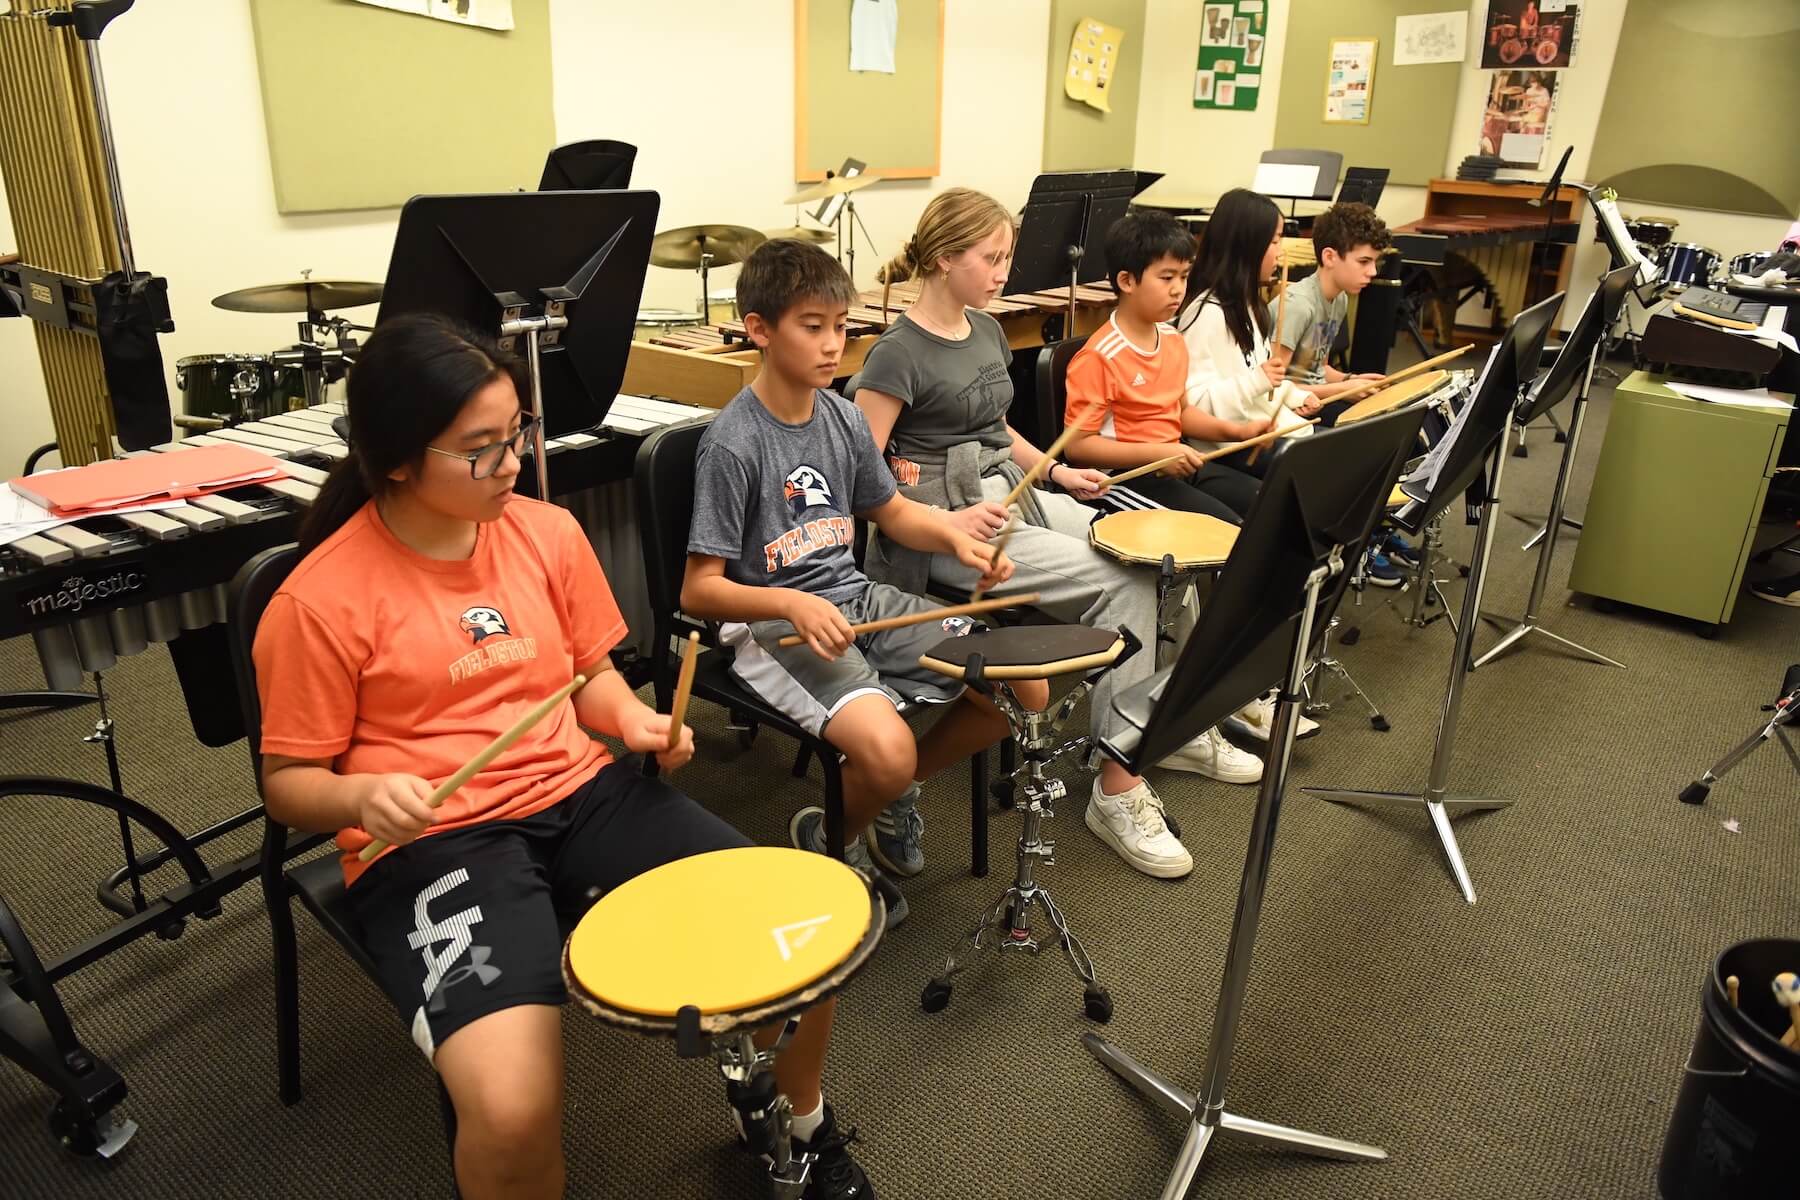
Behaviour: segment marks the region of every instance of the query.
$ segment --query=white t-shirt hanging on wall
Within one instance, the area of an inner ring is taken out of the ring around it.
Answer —
[[[850,43],[850,70],[895,73],[895,62],[899,0],[851,0]]]

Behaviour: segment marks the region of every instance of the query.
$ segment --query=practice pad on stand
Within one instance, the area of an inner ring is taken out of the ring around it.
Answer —
[[[1337,424],[1343,425],[1392,411],[1427,395],[1444,383],[1449,373],[1443,370],[1434,370],[1378,390],[1357,402],[1339,416]]]
[[[1160,566],[1165,556],[1172,556],[1177,570],[1191,570],[1222,565],[1228,558],[1239,533],[1237,526],[1207,514],[1158,509],[1121,511],[1101,517],[1089,526],[1089,542],[1098,550],[1120,561]]]
[[[984,661],[983,677],[998,681],[1036,679],[1083,672],[1112,664],[1124,650],[1124,641],[1113,631],[1078,625],[1031,626],[1027,625],[988,630],[946,639],[921,656],[919,665],[951,679],[964,679],[968,656],[979,653]]]

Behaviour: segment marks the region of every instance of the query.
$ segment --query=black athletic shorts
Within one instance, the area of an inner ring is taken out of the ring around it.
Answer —
[[[752,844],[737,830],[661,780],[644,778],[634,765],[612,763],[553,806],[523,819],[493,821],[420,839],[376,861],[347,893],[378,980],[428,1057],[454,1032],[476,1019],[518,1004],[560,1005],[567,999],[559,964],[564,936],[599,895],[664,863],[697,854]]]

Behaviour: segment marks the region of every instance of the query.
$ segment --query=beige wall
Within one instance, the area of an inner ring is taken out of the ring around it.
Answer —
[[[235,288],[293,278],[310,266],[318,277],[384,278],[397,212],[281,217],[275,210],[250,18],[242,0],[183,0],[178,4],[140,5],[109,28],[103,48],[127,202],[139,264],[167,276],[177,331],[161,339],[166,366],[188,354],[268,351],[295,339],[293,318],[229,313],[210,307],[210,297]],[[795,212],[780,201],[793,190],[793,31],[789,0],[688,0],[658,5],[552,0],[554,95],[559,142],[607,135],[640,145],[636,182],[663,194],[660,228],[705,221],[768,227],[791,224]],[[885,184],[859,193],[859,208],[877,247],[891,256],[931,194],[954,183],[986,188],[1011,205],[1021,205],[1041,162],[1049,0],[948,0],[946,22],[943,162],[939,179]],[[33,339],[26,321],[0,321],[0,470],[15,471],[30,448],[52,437]],[[699,291],[690,274],[651,268],[645,304],[692,307]],[[870,285],[877,258],[863,244],[857,260],[859,284]],[[4,196],[0,196],[0,248],[14,245]],[[620,45],[630,52],[601,66],[603,50]],[[354,320],[372,321],[370,308],[345,314]],[[715,287],[731,282],[731,270],[715,275]]]
[[[1048,36],[1059,70],[1051,79],[1047,64],[1038,91],[1045,103],[1041,166],[1047,171],[1132,167],[1136,145],[1138,121],[1148,43],[1146,27],[1146,0],[1052,0]],[[1107,113],[1067,97],[1060,66],[1067,57],[1077,21],[1089,17],[1125,31]]]

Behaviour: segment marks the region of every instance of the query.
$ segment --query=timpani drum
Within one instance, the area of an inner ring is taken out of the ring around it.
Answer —
[[[1438,370],[1425,373],[1378,390],[1358,401],[1338,417],[1337,424],[1343,425],[1394,411],[1433,394],[1449,380],[1449,371]]]
[[[1133,510],[1104,515],[1089,526],[1089,543],[1098,551],[1120,561],[1158,566],[1171,557],[1177,572],[1204,571],[1224,565],[1238,536],[1238,528],[1210,515],[1170,510]]]
[[[757,846],[716,851],[670,862],[624,883],[596,902],[575,928],[564,948],[562,975],[577,1004],[609,1024],[651,1035],[676,1036],[684,1011],[693,1009],[701,1036],[714,1040],[752,1032],[798,1014],[837,993],[869,960],[885,927],[885,909],[865,877],[836,859],[795,849]]]

